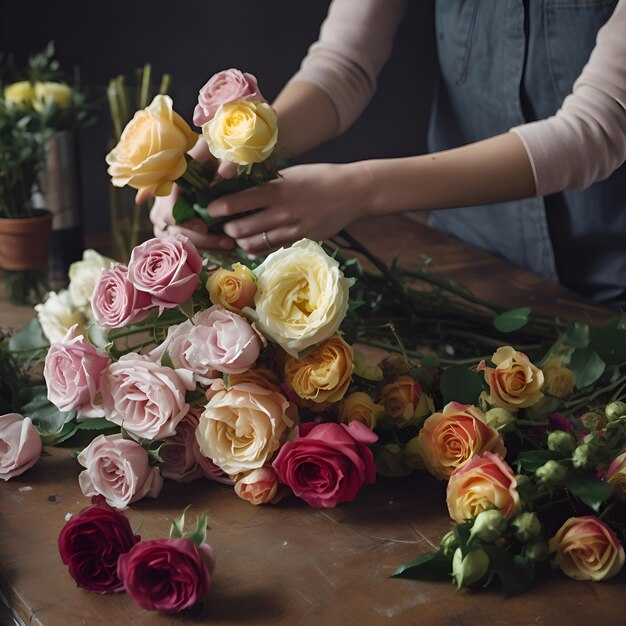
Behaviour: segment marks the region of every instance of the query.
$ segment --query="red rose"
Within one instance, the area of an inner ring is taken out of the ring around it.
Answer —
[[[118,564],[118,574],[132,598],[144,609],[178,612],[191,607],[209,591],[211,578],[214,568],[214,557],[212,548],[207,544],[197,545],[188,538],[176,538],[145,541],[134,546],[132,550],[120,557]]]
[[[349,425],[330,423],[300,425],[298,438],[283,445],[273,464],[281,483],[288,485],[296,495],[304,500],[311,506],[328,508],[333,507],[340,503],[354,500],[363,483],[374,483],[376,472],[372,451],[367,447],[379,438],[362,423],[353,421]]]
[[[64,564],[68,566],[69,572],[79,586],[90,592],[105,593],[122,591],[124,586],[117,573],[118,560],[121,555],[129,551],[140,539],[140,535],[134,535],[128,519],[104,502],[104,497],[95,497],[93,505],[85,509],[67,523],[62,530],[58,538],[59,551]]]

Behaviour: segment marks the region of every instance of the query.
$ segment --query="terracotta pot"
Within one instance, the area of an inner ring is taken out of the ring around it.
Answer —
[[[48,253],[52,222],[52,214],[43,210],[35,210],[32,218],[0,218],[0,268],[7,270],[17,270],[46,269],[48,262]]]

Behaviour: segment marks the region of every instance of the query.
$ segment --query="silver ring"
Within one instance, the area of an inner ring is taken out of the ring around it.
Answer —
[[[267,249],[269,250],[273,247],[272,246],[269,241],[268,236],[266,231],[263,231],[262,236],[262,237]]]

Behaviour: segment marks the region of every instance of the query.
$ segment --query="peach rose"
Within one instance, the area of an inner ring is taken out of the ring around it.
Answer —
[[[273,502],[277,494],[279,484],[278,477],[275,470],[270,466],[264,466],[251,472],[238,480],[234,487],[235,491],[238,496],[254,505],[264,504]]]
[[[574,375],[571,369],[564,366],[560,358],[556,357],[550,357],[543,366],[542,370],[544,377],[543,391],[549,395],[560,399],[565,398],[573,393],[574,385]]]
[[[521,502],[516,488],[517,484],[514,474],[510,466],[497,455],[491,452],[486,452],[481,456],[476,456],[466,464],[453,472],[450,478],[447,488],[447,503],[450,516],[453,520],[459,523],[477,516],[482,511],[497,507],[506,518],[513,516],[521,510]]]
[[[607,482],[612,485],[614,494],[621,500],[626,502],[626,452],[623,452],[615,458],[609,466],[606,475]]]
[[[440,479],[448,479],[455,470],[469,462],[472,458],[488,451],[504,457],[506,452],[501,435],[493,428],[487,425],[484,413],[475,407],[452,402],[441,411],[428,417],[419,433],[420,450],[426,467],[431,474]]]
[[[206,286],[210,298],[213,304],[220,305],[232,311],[239,311],[252,303],[257,290],[255,276],[249,268],[239,263],[234,263],[231,270],[221,268],[210,275],[207,281]]]
[[[482,360],[476,371],[484,371],[486,380],[490,389],[488,400],[491,404],[502,407],[510,411],[533,406],[544,396],[541,391],[544,381],[544,374],[540,369],[533,365],[525,354],[515,350],[509,345],[498,349],[492,357],[492,361],[497,367],[493,368],[489,367]]]
[[[549,542],[549,549],[551,553],[556,553],[555,559],[560,568],[568,577],[578,580],[588,580],[597,581],[606,580],[615,576],[623,567],[625,560],[624,549],[613,530],[595,516],[570,517],[561,527]]]
[[[305,357],[299,359],[288,356],[285,363],[285,374],[286,382],[301,398],[319,403],[328,402],[336,402],[342,399],[345,394],[350,383],[353,368],[352,349],[342,338],[337,335],[326,340]]]
[[[379,419],[384,415],[385,409],[383,405],[376,404],[367,393],[357,391],[350,394],[341,402],[339,409],[339,422],[347,424],[353,421],[358,421],[364,424],[373,431]]]
[[[408,376],[400,376],[397,380],[392,383],[385,385],[382,392],[382,402],[385,408],[385,420],[392,425],[398,427],[406,426],[415,417],[424,417],[430,413],[430,404],[427,395],[423,393],[420,385],[415,380]]]
[[[279,386],[278,378],[274,372],[267,368],[261,367],[257,367],[240,373],[230,374],[227,376],[226,386],[230,388],[232,386],[244,383],[253,383],[262,387],[273,391],[277,391]]]

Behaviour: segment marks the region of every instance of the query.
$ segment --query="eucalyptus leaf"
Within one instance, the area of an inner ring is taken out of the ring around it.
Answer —
[[[567,489],[596,512],[598,512],[601,506],[611,495],[613,490],[612,485],[596,477],[582,474],[573,474],[568,477],[566,484]]]
[[[604,361],[592,347],[578,349],[574,351],[571,357],[569,366],[574,374],[576,389],[582,389],[591,385],[597,381],[605,371],[606,365]]]
[[[454,401],[464,404],[476,404],[480,395],[483,390],[483,385],[481,377],[476,373],[463,366],[458,365],[454,365],[445,369],[442,375],[440,385],[444,400],[444,404]]]
[[[501,314],[494,318],[493,323],[496,329],[501,332],[506,333],[512,332],[520,329],[526,325],[528,321],[528,317],[533,310],[529,307],[518,308],[512,309]]]
[[[578,322],[572,322],[567,327],[564,334],[564,339],[566,343],[575,348],[584,348],[589,345],[590,337],[590,332],[589,325]]]

